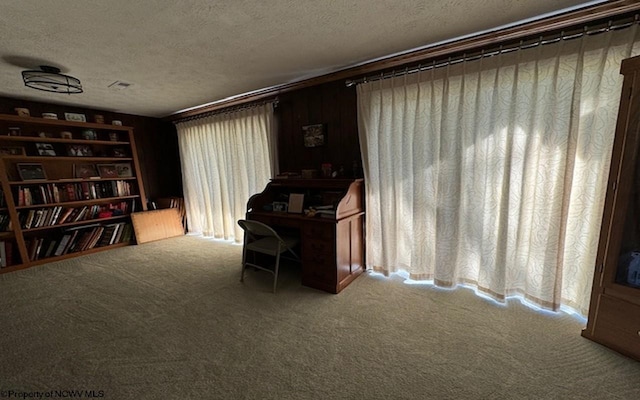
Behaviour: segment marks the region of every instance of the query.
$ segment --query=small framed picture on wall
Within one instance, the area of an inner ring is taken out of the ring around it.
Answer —
[[[304,146],[309,148],[323,146],[326,140],[325,135],[325,124],[315,124],[313,125],[307,125],[302,127]]]

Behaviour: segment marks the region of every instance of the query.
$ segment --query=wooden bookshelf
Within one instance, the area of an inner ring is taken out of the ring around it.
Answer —
[[[0,114],[0,229],[0,273],[10,272],[50,262],[124,246],[134,242],[130,213],[147,210],[147,200],[141,176],[132,127]]]
[[[640,249],[640,187],[639,183],[640,171],[640,104],[640,55],[622,61],[621,73],[624,77],[610,165],[608,184],[604,205],[598,249],[595,264],[590,306],[587,325],[582,332],[583,336],[611,348],[636,360],[640,360],[640,280],[638,260]]]

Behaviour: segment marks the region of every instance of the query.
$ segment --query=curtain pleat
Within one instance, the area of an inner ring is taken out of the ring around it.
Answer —
[[[587,315],[622,79],[618,71],[621,60],[639,54],[637,27],[628,29],[594,35],[407,75],[358,85],[359,132],[366,182],[367,228],[366,260],[369,267],[386,274],[406,270],[412,279],[431,281],[446,288],[465,283],[476,287],[478,291],[501,301],[516,294],[543,308],[557,310],[562,304]]]
[[[178,133],[182,168],[185,203],[190,232],[221,239],[242,241],[242,231],[235,221],[245,217],[247,202],[250,196],[263,190],[273,174],[273,162],[276,158],[274,142],[274,125],[272,108],[270,104],[230,112],[176,124]]]

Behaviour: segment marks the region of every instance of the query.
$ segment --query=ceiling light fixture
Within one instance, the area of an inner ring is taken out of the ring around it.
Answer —
[[[74,77],[66,75],[60,73],[60,69],[52,66],[40,66],[40,70],[30,70],[22,71],[22,75],[25,86],[40,90],[49,92],[73,94],[83,92],[82,86],[80,80]]]

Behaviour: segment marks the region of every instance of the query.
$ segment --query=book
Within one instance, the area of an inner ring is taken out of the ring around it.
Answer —
[[[5,241],[4,244],[4,249],[6,257],[4,258],[6,261],[6,266],[10,266],[14,264],[13,259],[13,242],[11,241]]]
[[[27,247],[28,249],[28,255],[30,260],[35,260],[37,247],[38,247],[39,238],[33,238],[29,243]]]
[[[39,259],[40,254],[42,247],[43,241],[44,243],[44,238],[38,238],[36,241],[36,247],[33,258],[31,259],[35,260]]]
[[[74,208],[66,208],[65,210],[61,215],[59,219],[58,224],[63,224],[70,216],[74,210]]]
[[[5,243],[7,242],[3,241],[0,241],[0,267],[5,267],[8,265],[7,261],[7,257]]]
[[[118,243],[118,239],[119,239],[121,234],[122,224],[120,223],[116,224],[115,225],[115,229],[110,240],[109,244],[113,244]]]
[[[75,231],[72,231],[68,242],[64,249],[63,248],[62,254],[67,254],[72,247],[74,246],[78,236],[79,231],[77,230],[73,230]]]
[[[97,245],[99,247],[107,246],[111,244],[111,238],[117,226],[113,225],[106,225],[103,232],[102,232],[101,236]]]
[[[93,233],[90,239],[86,245],[83,250],[87,250],[95,247],[97,244],[103,233],[105,228],[102,226],[95,228]]]
[[[51,256],[52,256],[53,253],[58,242],[59,241],[53,240],[51,240],[48,245],[46,250],[44,254],[44,257],[47,258]]]
[[[54,253],[55,256],[59,256],[63,254],[64,250],[68,244],[71,238],[71,234],[66,233],[68,234],[64,234],[57,247]]]

